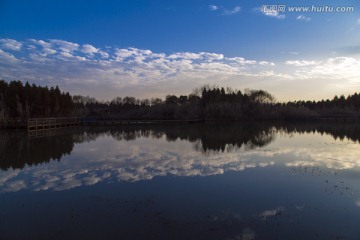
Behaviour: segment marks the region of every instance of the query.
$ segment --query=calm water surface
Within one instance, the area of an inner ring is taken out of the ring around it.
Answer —
[[[120,128],[64,129],[54,132],[50,132],[51,136],[30,136],[21,132],[0,132],[0,239],[236,239],[240,240],[261,239],[360,239],[360,127],[356,124],[318,124],[287,125],[255,124],[209,124],[170,126],[129,126]]]

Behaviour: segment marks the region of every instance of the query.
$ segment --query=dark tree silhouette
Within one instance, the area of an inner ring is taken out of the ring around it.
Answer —
[[[276,102],[274,96],[263,90],[255,90],[247,89],[243,92],[229,88],[223,88],[207,85],[197,89],[192,94],[177,96],[168,94],[164,100],[158,98],[146,99],[139,99],[129,96],[115,98],[111,101],[99,101],[92,97],[75,95],[71,96],[67,93],[62,93],[58,87],[43,87],[17,81],[6,82],[0,79],[0,118],[58,117],[69,116],[128,119],[149,119],[180,120],[188,119],[211,120],[246,120],[263,119],[286,120],[292,119],[296,120],[324,118],[342,118],[346,117],[355,118],[360,118],[360,95],[356,93],[347,97],[343,95],[337,96],[330,100],[312,101],[296,101],[284,103]]]
[[[35,85],[36,84],[30,85],[27,81],[25,85],[20,81],[12,81],[8,83],[4,80],[0,80],[0,117],[4,118],[8,117],[13,118],[45,117],[69,116],[73,114],[73,102],[69,93],[62,93],[58,87],[53,88],[43,87]]]

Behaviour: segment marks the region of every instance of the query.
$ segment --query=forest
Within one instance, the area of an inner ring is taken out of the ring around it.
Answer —
[[[73,115],[73,105],[72,98],[69,93],[63,93],[57,86],[52,88],[38,86],[34,84],[30,85],[27,81],[24,85],[21,81],[15,81],[7,82],[3,80],[0,80],[0,118],[20,118],[43,117],[56,117],[69,116]]]
[[[88,96],[71,95],[60,90],[58,86],[49,88],[19,81],[10,81],[0,80],[0,118],[16,118],[49,117],[86,117],[132,119],[142,119],[187,120],[191,119],[204,120],[262,120],[275,119],[273,120],[332,118],[360,118],[360,95],[355,93],[346,97],[344,95],[336,96],[332,99],[317,101],[300,101],[278,102],[273,95],[263,90],[255,90],[247,89],[243,91],[214,86],[206,85],[196,89],[190,95],[168,95],[164,98],[139,99],[129,96],[117,97],[110,101],[100,101]]]

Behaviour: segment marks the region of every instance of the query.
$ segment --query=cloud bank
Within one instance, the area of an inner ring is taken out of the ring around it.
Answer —
[[[328,90],[327,86],[337,90],[341,88],[340,94],[347,90],[351,92],[356,87],[360,86],[360,59],[352,57],[336,57],[322,60],[306,59],[291,59],[281,62],[264,59],[257,60],[244,58],[239,56],[229,57],[220,53],[202,52],[188,52],[156,53],[148,49],[139,49],[134,47],[124,48],[109,47],[105,48],[97,47],[87,43],[83,44],[54,39],[44,40],[30,39],[22,41],[11,39],[0,39],[0,78],[7,80],[21,80],[42,85],[53,86],[57,85],[62,89],[73,94],[89,95],[104,100],[109,100],[117,96],[129,95],[141,98],[150,97],[163,97],[167,94],[188,94],[195,88],[207,83],[243,89],[248,88],[265,89],[276,95],[280,100],[286,98],[286,95],[294,96],[294,92],[288,88],[297,85],[301,88],[307,84],[312,84],[311,89],[321,89]],[[313,96],[322,96],[321,91],[317,91]]]

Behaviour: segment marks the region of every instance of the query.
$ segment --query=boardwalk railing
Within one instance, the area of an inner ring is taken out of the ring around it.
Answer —
[[[11,119],[0,119],[0,129],[27,129],[28,132],[53,129],[64,127],[84,125],[87,126],[110,126],[132,124],[150,124],[159,123],[163,124],[170,123],[192,123],[201,122],[201,119],[194,119],[172,120],[147,120],[143,119],[133,120],[105,118],[48,118],[30,118],[28,119],[15,118]]]
[[[172,120],[150,119],[128,119],[106,118],[32,118],[28,119],[14,118],[0,118],[0,129],[26,129],[30,132],[33,131],[53,129],[64,127],[77,126],[83,125],[86,126],[114,126],[118,125],[139,124],[162,124],[185,123],[194,123],[203,122],[203,119],[190,119]],[[359,121],[360,118],[347,117],[337,118],[323,118],[314,119],[319,121],[344,122]]]
[[[81,122],[80,118],[29,118],[27,122],[27,127],[28,131],[33,131],[49,129],[71,126],[76,126],[81,124]]]
[[[191,119],[171,120],[151,119],[128,119],[104,118],[98,118],[100,119],[94,118],[83,118],[82,121],[82,125],[89,126],[114,126],[118,125],[137,124],[154,124],[159,123],[163,124],[182,123],[193,123],[202,122],[202,120],[200,119]]]
[[[17,118],[3,118],[1,119],[0,120],[0,129],[17,129],[26,128],[27,124],[27,121],[25,119]]]

